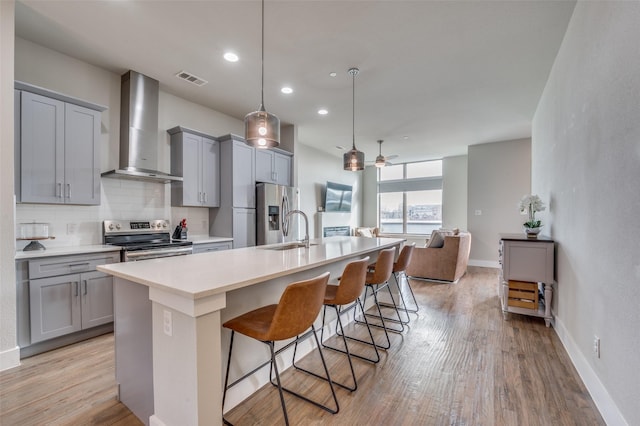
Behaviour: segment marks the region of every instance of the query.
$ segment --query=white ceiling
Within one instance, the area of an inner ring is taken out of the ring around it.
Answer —
[[[397,162],[466,154],[467,145],[529,137],[532,118],[576,1],[398,1],[301,1],[266,0],[265,9],[265,108],[285,122],[297,125],[299,141],[338,156],[336,145],[350,147],[352,138],[352,80],[347,71],[351,66],[361,69],[355,81],[355,145],[366,153],[366,160],[374,160],[378,152],[377,139],[384,139],[383,154],[398,154]],[[16,3],[16,35],[119,74],[132,69],[159,80],[164,90],[240,119],[260,105],[260,1],[135,1],[131,0],[87,1],[23,0]],[[210,82],[199,88],[174,77],[182,69]],[[232,64],[221,59],[225,50],[232,50],[240,56],[240,61]],[[279,91],[283,85],[291,85],[295,93],[286,96]],[[330,110],[326,117],[316,114],[320,106]]]

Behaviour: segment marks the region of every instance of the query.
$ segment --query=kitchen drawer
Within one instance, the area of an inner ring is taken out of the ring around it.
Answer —
[[[193,245],[193,254],[208,252],[224,250],[228,250],[232,248],[232,241],[227,242],[209,243],[201,243]]]
[[[97,253],[89,255],[77,255],[53,257],[35,259],[29,261],[29,279],[33,279],[85,272],[95,271],[98,265],[120,262],[120,252],[107,252],[105,253]]]

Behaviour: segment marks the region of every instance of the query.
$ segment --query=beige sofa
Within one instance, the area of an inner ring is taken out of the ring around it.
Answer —
[[[467,232],[461,232],[457,235],[444,235],[444,245],[440,248],[432,247],[416,247],[413,252],[412,258],[410,263],[406,270],[406,274],[411,277],[444,281],[456,282],[466,273],[471,243],[471,234]]]

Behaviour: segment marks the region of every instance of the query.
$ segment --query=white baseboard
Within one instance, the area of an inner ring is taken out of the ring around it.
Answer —
[[[605,422],[609,425],[629,426],[625,419],[603,384],[565,327],[563,323],[559,318],[555,317],[554,329],[560,339],[572,362],[597,407]]]
[[[166,426],[164,422],[162,422],[155,414],[149,417],[149,425],[152,426]]]
[[[14,348],[0,352],[0,371],[2,371],[16,367],[20,365],[20,348],[17,346]]]
[[[470,266],[486,267],[491,268],[500,268],[500,264],[496,261],[492,261],[480,260],[469,259],[468,264]]]

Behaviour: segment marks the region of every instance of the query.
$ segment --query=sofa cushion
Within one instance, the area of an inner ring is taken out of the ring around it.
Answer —
[[[376,227],[357,227],[356,229],[355,227],[354,235],[364,237],[373,238],[378,236],[378,228]]]
[[[444,236],[450,236],[454,235],[454,231],[441,229],[442,230],[437,230],[433,231],[425,247],[428,248],[442,248],[444,245]]]

